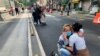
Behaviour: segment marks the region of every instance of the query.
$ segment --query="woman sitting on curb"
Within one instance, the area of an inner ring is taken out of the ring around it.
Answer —
[[[71,26],[70,24],[65,24],[63,27],[63,31],[59,38],[58,44],[59,42],[59,48],[58,46],[59,49],[58,50],[61,56],[70,56],[71,55],[70,51],[66,49],[66,45],[67,47],[69,43],[69,37],[72,35]]]

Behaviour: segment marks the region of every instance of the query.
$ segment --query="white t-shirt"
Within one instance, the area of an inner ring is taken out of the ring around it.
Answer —
[[[73,33],[73,34],[74,35],[70,36],[69,41],[69,46],[72,46],[73,48],[74,43],[75,43],[77,51],[78,50],[86,49],[86,46],[85,41],[83,37],[79,37],[77,33]]]

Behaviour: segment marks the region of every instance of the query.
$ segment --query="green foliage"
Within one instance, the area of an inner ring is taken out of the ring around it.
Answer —
[[[27,0],[20,0],[19,2],[26,6],[27,6],[31,5],[37,1],[38,0],[30,0],[30,2],[27,2]]]
[[[66,6],[68,2],[68,0],[62,0],[61,4],[62,6]]]

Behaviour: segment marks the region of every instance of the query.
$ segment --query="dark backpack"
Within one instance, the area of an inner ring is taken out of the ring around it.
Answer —
[[[77,51],[75,43],[74,42],[73,50],[72,54],[75,56],[77,56]]]

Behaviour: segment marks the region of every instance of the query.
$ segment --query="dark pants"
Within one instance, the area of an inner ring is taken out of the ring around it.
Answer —
[[[67,16],[69,16],[69,11],[67,11]]]
[[[19,11],[16,11],[16,15],[19,14]]]
[[[32,15],[35,23],[37,23],[37,20],[35,12],[33,12]]]
[[[37,17],[37,24],[40,23],[41,25],[41,18]]]

